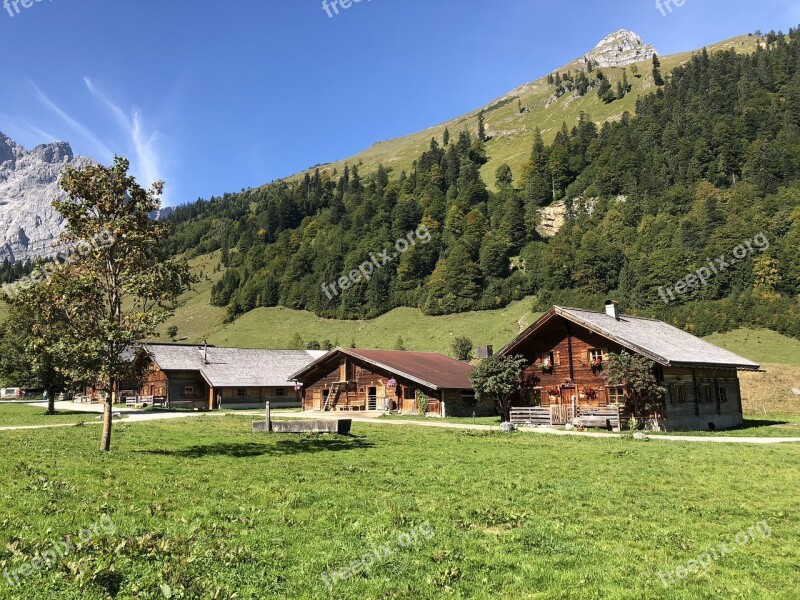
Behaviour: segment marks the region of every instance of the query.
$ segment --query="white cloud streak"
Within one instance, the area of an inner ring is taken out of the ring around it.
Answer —
[[[113,159],[114,153],[88,129],[69,115],[52,101],[33,81],[27,80],[34,89],[36,97],[42,104],[53,112],[58,116],[71,128],[85,139],[91,145],[95,160],[110,162]]]
[[[150,185],[156,181],[163,180],[160,156],[159,156],[157,144],[159,137],[159,131],[154,131],[148,135],[145,131],[140,113],[135,110],[130,117],[116,104],[97,88],[90,78],[84,76],[84,82],[92,96],[104,106],[112,116],[121,130],[130,140],[135,155],[132,159],[132,167],[140,183],[144,185]]]

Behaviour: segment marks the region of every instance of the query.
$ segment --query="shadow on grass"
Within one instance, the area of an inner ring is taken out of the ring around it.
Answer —
[[[787,425],[791,424],[787,421],[763,420],[745,419],[743,424],[739,426],[728,429],[725,431],[733,431],[746,430],[779,425]]]
[[[38,414],[44,417],[73,416],[83,416],[88,418],[92,418],[102,413],[97,413],[81,411],[66,410],[62,410],[58,409],[55,413],[51,414],[44,412],[44,410]]]
[[[136,451],[137,453],[183,457],[188,458],[200,458],[208,456],[225,456],[239,458],[262,456],[285,456],[324,452],[333,452],[374,448],[374,444],[368,441],[362,436],[342,436],[334,435],[322,437],[312,436],[308,437],[304,436],[293,439],[279,439],[272,443],[247,442],[243,443],[220,443],[192,446],[184,449],[168,450],[161,449]]]

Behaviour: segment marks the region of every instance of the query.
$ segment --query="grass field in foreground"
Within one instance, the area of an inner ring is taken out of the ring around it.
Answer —
[[[196,418],[189,420],[115,426],[113,452],[104,456],[96,451],[97,428],[72,428],[2,433],[0,568],[12,571],[69,535],[75,535],[104,517],[105,528],[52,567],[24,577],[16,588],[0,577],[0,598],[52,599],[269,598],[742,598],[788,598],[797,595],[796,566],[800,560],[796,491],[800,481],[800,446],[758,447],[575,438],[355,424],[352,438],[250,434],[250,417]],[[398,551],[366,572],[341,582],[329,593],[322,579],[323,571],[344,568],[373,548],[385,546]],[[658,575],[676,570],[722,542],[735,546],[731,553],[710,564],[707,572],[680,580],[666,590]],[[401,536],[426,521],[436,530],[433,536],[400,549]],[[736,548],[733,538],[764,520],[773,533]]]

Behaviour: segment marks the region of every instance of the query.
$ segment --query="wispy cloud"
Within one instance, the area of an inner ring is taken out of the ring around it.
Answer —
[[[71,128],[80,135],[90,144],[94,159],[102,161],[110,161],[115,154],[87,128],[69,115],[57,105],[32,81],[28,81],[35,91],[36,98],[46,107],[58,116]]]
[[[44,142],[51,143],[59,140],[57,137],[50,133],[33,125],[26,120],[13,117],[4,113],[0,113],[0,131],[6,129],[5,133],[11,134],[12,139],[24,145],[28,143],[35,145]]]
[[[162,164],[157,145],[160,135],[158,131],[146,132],[140,112],[134,110],[129,117],[120,106],[116,104],[93,83],[90,78],[84,76],[84,81],[91,95],[106,108],[115,120],[122,131],[129,139],[135,155],[131,160],[134,173],[142,184],[149,185],[156,181],[163,180],[162,173]]]
[[[38,136],[48,141],[48,143],[59,141],[57,137],[50,133],[33,125],[26,120],[22,120],[24,126],[30,129],[34,133]]]

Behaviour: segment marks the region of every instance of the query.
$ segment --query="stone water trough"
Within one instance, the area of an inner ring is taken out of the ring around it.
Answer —
[[[345,435],[349,434],[352,426],[352,419],[339,419],[335,420],[323,419],[298,420],[293,419],[284,421],[275,421],[271,419],[270,408],[269,403],[267,403],[266,410],[266,421],[253,421],[252,426],[254,433],[323,433]]]

